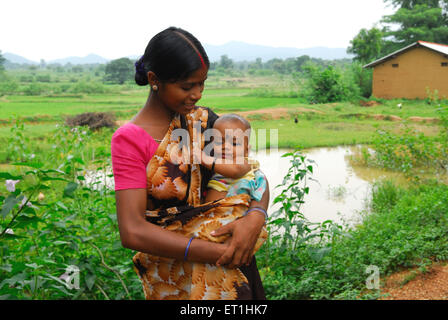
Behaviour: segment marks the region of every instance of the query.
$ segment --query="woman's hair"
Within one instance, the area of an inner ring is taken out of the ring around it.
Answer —
[[[144,54],[135,64],[136,67],[135,80],[137,84],[143,86],[148,84],[147,72],[151,71],[154,72],[158,79],[163,82],[175,82],[186,78],[193,72],[203,67],[209,68],[209,59],[201,43],[190,33],[182,29],[174,27],[170,27],[162,31],[156,35],[149,41]]]

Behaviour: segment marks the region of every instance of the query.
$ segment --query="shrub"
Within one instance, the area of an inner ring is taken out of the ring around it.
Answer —
[[[359,88],[360,92],[360,95],[365,98],[369,98],[372,94],[373,69],[364,69],[360,63],[353,63],[352,66],[351,71],[353,74],[354,81]]]
[[[51,82],[51,76],[48,74],[44,74],[46,75],[38,75],[36,78],[37,81],[40,82],[44,82],[48,83]]]
[[[93,82],[88,82],[80,81],[75,84],[70,88],[70,92],[75,93],[83,93],[87,94],[100,93],[104,93],[108,90],[101,83]]]
[[[113,114],[104,112],[89,112],[81,114],[74,116],[66,118],[66,125],[71,127],[82,126],[89,126],[90,130],[95,130],[103,127],[114,128],[115,126],[115,117]]]
[[[23,93],[26,95],[34,96],[39,95],[41,95],[45,90],[43,86],[41,84],[37,83],[31,83],[31,84],[27,86],[23,89]]]
[[[13,80],[9,80],[11,81],[1,82],[0,83],[0,95],[13,94],[17,92],[19,88],[19,86],[17,82]]]
[[[305,68],[306,79],[304,89],[300,94],[311,103],[327,103],[345,101],[352,99],[354,97],[359,95],[359,88],[356,87],[351,76],[344,75],[340,70],[330,66],[324,69],[322,67],[311,64],[308,64]]]

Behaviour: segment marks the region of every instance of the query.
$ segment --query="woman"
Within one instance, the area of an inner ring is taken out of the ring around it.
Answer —
[[[265,222],[263,211],[267,209],[269,201],[268,191],[259,202],[253,201],[246,205],[251,206],[250,214],[215,230],[214,236],[232,235],[223,243],[186,236],[185,224],[198,214],[221,207],[239,209],[241,205],[228,200],[208,206],[203,204],[204,191],[212,174],[213,164],[201,166],[185,162],[174,162],[168,158],[184,147],[170,137],[174,130],[183,128],[189,132],[191,137],[202,136],[205,130],[212,127],[218,116],[209,109],[195,106],[201,97],[209,66],[209,60],[201,44],[193,35],[182,29],[171,27],[159,33],[150,40],[144,54],[136,64],[135,81],[140,85],[150,85],[151,90],[145,105],[131,121],[117,130],[111,140],[112,160],[115,182],[117,215],[121,240],[124,247],[138,251],[134,259],[135,268],[142,281],[146,299],[265,299],[253,252],[255,245]],[[195,280],[208,281],[201,275],[206,271],[215,278],[221,270],[212,266],[225,266],[227,271],[233,269],[240,273],[246,283],[237,282],[226,291],[232,295],[217,294],[203,294],[197,287]],[[192,121],[201,123],[199,131],[193,132]],[[202,149],[208,144],[202,139]]]

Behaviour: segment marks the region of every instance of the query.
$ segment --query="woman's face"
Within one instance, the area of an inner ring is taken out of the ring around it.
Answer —
[[[204,69],[199,69],[194,72],[186,79],[175,82],[165,82],[160,84],[158,91],[158,95],[163,104],[172,111],[184,115],[189,113],[193,109],[197,102],[201,99],[205,81],[207,79],[208,69],[202,68]]]

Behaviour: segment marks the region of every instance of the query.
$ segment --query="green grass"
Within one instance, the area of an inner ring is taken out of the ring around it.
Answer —
[[[299,146],[305,148],[344,145],[363,144],[371,142],[372,134],[375,130],[375,122],[371,121],[357,122],[354,121],[336,122],[320,120],[302,120],[296,125],[292,119],[283,119],[279,120],[256,120],[251,122],[253,129],[267,129],[267,135],[269,138],[269,131],[277,129],[278,131],[279,140],[278,143],[280,148],[294,148]],[[392,124],[386,123],[385,126],[391,126]]]
[[[377,126],[388,129],[399,128],[402,124],[398,122],[371,119],[373,114],[395,115],[405,119],[412,116],[427,117],[436,117],[436,108],[423,101],[411,100],[399,100],[381,101],[381,104],[374,107],[361,107],[358,102],[346,102],[310,105],[281,94],[291,92],[291,79],[278,77],[243,77],[237,82],[233,82],[229,85],[225,77],[210,76],[201,101],[199,105],[207,106],[219,114],[246,111],[255,111],[265,109],[285,108],[291,110],[288,119],[264,120],[267,116],[257,115],[248,116],[254,129],[277,129],[279,134],[279,147],[292,147],[301,146],[307,148],[314,147],[370,143]],[[27,125],[25,131],[34,139],[41,137],[52,131],[56,123],[64,121],[66,116],[87,112],[113,112],[118,119],[130,119],[145,103],[148,93],[148,87],[140,87],[129,85],[121,87],[112,86],[109,94],[72,94],[56,96],[31,96],[17,95],[0,97],[0,123],[7,124],[17,116]],[[433,124],[416,124],[412,124],[430,134],[437,134],[437,126]],[[6,125],[0,128],[0,138],[2,142],[9,136],[9,129]],[[292,116],[297,114],[299,123],[295,124]],[[275,92],[272,96],[264,95],[264,91]],[[403,104],[401,110],[397,107],[399,103]],[[304,112],[308,109],[314,112]],[[0,161],[5,157],[0,156]]]

